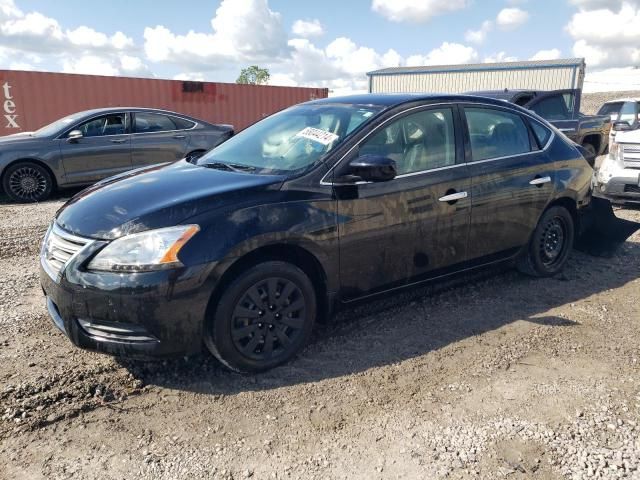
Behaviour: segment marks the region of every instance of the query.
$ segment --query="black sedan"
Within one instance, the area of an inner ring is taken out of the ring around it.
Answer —
[[[292,107],[255,124],[200,158],[196,163],[182,161],[121,175],[92,186],[69,201],[58,213],[44,241],[41,257],[41,280],[52,321],[79,347],[115,354],[145,357],[195,353],[204,345],[228,368],[246,372],[266,370],[291,358],[307,343],[315,321],[328,315],[337,306],[377,294],[499,262],[515,262],[522,272],[541,277],[555,275],[564,267],[590,196],[591,168],[576,146],[541,118],[523,108],[500,101],[469,96],[363,95],[319,100]]]
[[[63,118],[34,132],[13,135],[0,138],[0,184],[7,195],[18,202],[31,202],[44,200],[57,188],[87,185],[107,177],[129,170],[150,165],[175,161],[186,157],[194,159],[221,143],[233,135],[233,127],[226,125],[215,125],[177,113],[160,110],[137,108],[115,108],[84,111]]]

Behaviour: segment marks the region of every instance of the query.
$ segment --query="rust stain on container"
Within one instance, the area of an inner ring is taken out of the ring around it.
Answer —
[[[328,89],[314,88],[244,85],[237,84],[86,75],[0,70],[0,99],[2,106],[0,121],[0,136],[35,130],[64,116],[84,110],[106,107],[146,107],[170,110],[214,123],[232,124],[237,131],[273,113],[295,104],[328,96]]]

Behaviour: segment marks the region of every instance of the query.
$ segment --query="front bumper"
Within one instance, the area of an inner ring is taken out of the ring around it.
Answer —
[[[640,203],[640,169],[630,168],[623,168],[614,160],[607,158],[603,162],[594,179],[594,195],[608,199],[614,202],[633,203]]]
[[[212,267],[207,265],[195,267],[144,273],[128,274],[83,271],[77,268],[83,258],[79,257],[70,262],[60,276],[55,280],[40,262],[40,280],[46,299],[47,308],[54,323],[77,347],[120,356],[145,358],[154,357],[164,357],[196,353],[201,351],[205,314],[213,288],[208,279]]]

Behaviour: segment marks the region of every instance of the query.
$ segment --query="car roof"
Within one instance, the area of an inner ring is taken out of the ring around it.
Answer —
[[[640,102],[640,97],[638,98],[634,98],[628,97],[630,98],[622,98],[611,100],[604,102],[604,104],[614,103],[623,102]]]
[[[210,123],[181,113],[166,110],[153,108],[139,107],[128,107],[124,106],[122,107],[110,107],[93,109],[77,112],[71,115],[83,116],[81,117],[97,115],[105,113],[125,111],[158,113],[172,115],[185,118],[205,124],[209,124]]]
[[[387,93],[383,94],[373,93],[368,94],[360,94],[345,96],[330,97],[306,102],[305,105],[340,104],[365,105],[384,107],[388,108],[414,102],[448,102],[452,101],[467,102],[480,102],[489,103],[501,106],[504,106],[505,102],[494,98],[479,95],[457,94],[440,94],[418,93]]]

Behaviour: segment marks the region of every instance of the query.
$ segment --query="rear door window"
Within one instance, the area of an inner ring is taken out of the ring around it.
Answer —
[[[539,148],[542,149],[546,146],[550,138],[552,133],[549,129],[538,122],[534,120],[530,120],[530,124],[532,128],[535,137],[538,143]]]
[[[161,114],[141,112],[135,113],[134,133],[148,133],[179,130],[174,122],[171,117]]]
[[[488,108],[465,107],[464,110],[469,132],[473,161],[478,161],[511,156],[527,153],[532,151],[528,128],[520,115],[515,114],[500,110]]]

